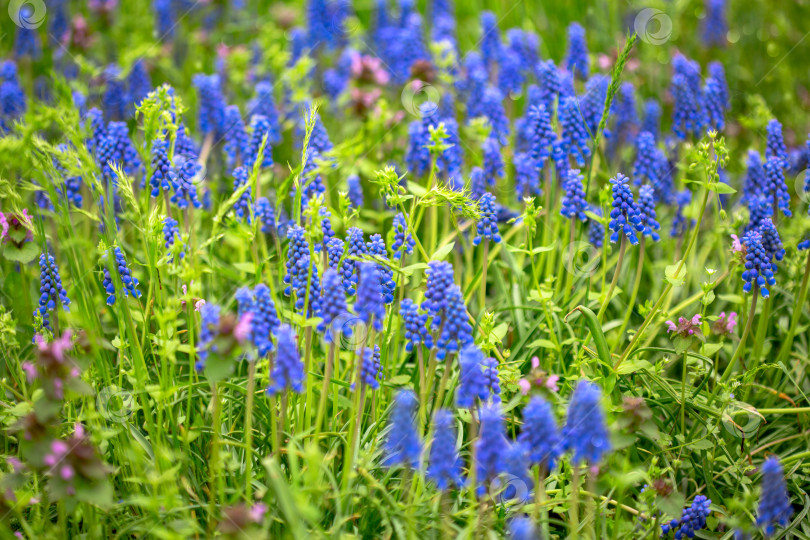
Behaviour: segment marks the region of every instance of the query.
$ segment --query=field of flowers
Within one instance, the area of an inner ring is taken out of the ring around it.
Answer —
[[[0,538],[279,538],[527,539],[810,538],[810,141],[807,3],[760,0],[596,1],[308,0],[289,4],[260,0],[8,0],[0,34]]]

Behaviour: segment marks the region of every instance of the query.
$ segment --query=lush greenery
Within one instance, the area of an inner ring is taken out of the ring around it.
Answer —
[[[620,2],[391,2],[311,0],[307,3],[63,0],[11,4],[0,51],[0,383],[0,534],[4,538],[309,538],[662,538],[696,533],[699,538],[810,538],[810,398],[810,224],[809,75],[805,66],[807,2],[736,1]]]

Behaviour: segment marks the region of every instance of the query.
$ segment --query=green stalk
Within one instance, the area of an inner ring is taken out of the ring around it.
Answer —
[[[487,276],[488,266],[489,244],[489,240],[485,238],[483,239],[482,260],[482,276],[480,284],[479,295],[480,314],[482,317],[486,310],[486,294]]]
[[[218,383],[211,384],[211,401],[213,414],[212,425],[212,436],[209,463],[210,476],[209,483],[209,499],[208,532],[210,535],[214,531],[217,521],[216,516],[217,498],[224,502],[224,487],[221,482],[223,479],[220,472],[219,455],[219,436],[221,428],[221,404],[218,393]]]
[[[611,352],[615,352],[616,348],[621,344],[624,332],[628,324],[632,313],[634,309],[640,285],[641,277],[643,273],[643,267],[645,256],[645,238],[647,237],[641,236],[639,248],[639,255],[634,283],[627,310],[622,324],[617,335],[616,341]]]
[[[626,235],[622,234],[621,236],[619,253],[613,277],[607,292],[607,294],[597,314],[597,320],[601,323],[604,314],[612,298],[613,292],[617,284],[621,270],[624,256],[626,251]]]
[[[333,340],[329,347],[322,386],[315,426],[316,440],[321,432],[323,420],[325,413],[327,400],[327,396],[329,391],[334,367],[335,351],[335,344]]]
[[[707,406],[711,406],[719,389],[730,377],[737,360],[741,355],[744,349],[745,344],[752,327],[755,314],[759,290],[759,286],[755,283],[752,289],[752,301],[745,328],[736,349],[723,374],[708,399]]]
[[[579,530],[579,492],[580,476],[579,467],[573,464],[573,469],[571,493],[571,500],[569,510],[569,519],[570,523],[569,528],[569,534],[568,538],[572,540],[578,540]]]
[[[682,379],[681,402],[680,420],[681,422],[681,433],[685,435],[686,397],[686,385],[687,377],[688,355],[688,350],[683,352],[682,367]]]
[[[245,485],[245,501],[251,503],[253,498],[252,495],[252,471],[253,437],[252,429],[253,417],[253,411],[255,392],[255,376],[256,366],[254,361],[248,361],[248,374],[246,404],[245,419]]]
[[[793,314],[787,337],[785,338],[777,358],[777,364],[786,361],[792,347],[793,340],[800,320],[803,312],[802,308],[808,287],[808,281],[810,277],[810,250],[808,250],[807,258],[804,272],[799,292],[795,300],[793,310]]]

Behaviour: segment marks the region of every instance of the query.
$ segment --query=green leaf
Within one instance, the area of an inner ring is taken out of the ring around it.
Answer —
[[[681,259],[672,265],[667,266],[665,270],[666,280],[675,287],[680,287],[684,284],[687,273],[686,268]],[[677,270],[680,266],[680,271]]]
[[[677,334],[673,339],[673,345],[675,350],[678,354],[682,354],[688,350],[691,344],[692,340],[691,336],[689,337],[684,337]]]
[[[652,365],[648,361],[639,359],[634,359],[623,362],[617,369],[617,374],[625,374],[634,373],[640,370],[646,370],[652,368]]]
[[[444,259],[454,248],[454,242],[450,242],[436,250],[437,251],[432,255],[430,259],[435,261]]]
[[[554,343],[549,340],[545,339],[538,339],[533,341],[527,345],[527,348],[543,348],[555,350],[558,350],[558,347]]]
[[[733,188],[729,185],[722,182],[713,182],[707,185],[707,189],[713,192],[720,194],[731,194],[736,193],[737,190]]]
[[[703,350],[703,354],[708,357],[713,355],[722,348],[722,344],[709,343],[704,345]]]
[[[9,261],[18,262],[22,264],[26,264],[34,260],[39,253],[39,247],[33,242],[25,242],[20,249],[12,244],[8,244],[4,247],[3,252],[4,257]]]

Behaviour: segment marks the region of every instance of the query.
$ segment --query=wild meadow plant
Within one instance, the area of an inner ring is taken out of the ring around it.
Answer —
[[[808,6],[692,0],[658,7],[616,2],[577,13],[564,2],[531,2],[507,8],[450,2],[310,0],[306,2],[10,1],[0,53],[0,312],[2,458],[0,462],[0,535],[4,538],[694,538],[810,538],[808,486],[810,187],[806,68],[800,48]]]

